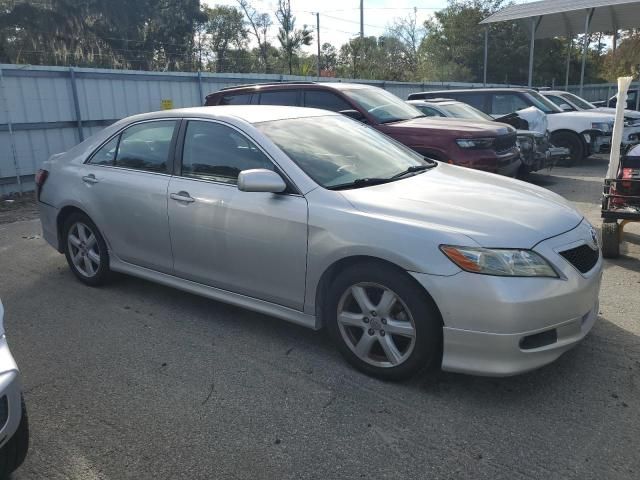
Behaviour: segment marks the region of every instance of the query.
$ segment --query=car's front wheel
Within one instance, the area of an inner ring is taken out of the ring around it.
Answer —
[[[567,148],[570,152],[569,159],[565,162],[566,166],[570,167],[574,165],[585,157],[586,151],[585,144],[577,134],[570,132],[566,132],[558,132],[551,135],[551,141],[554,146]]]
[[[442,327],[440,316],[434,303],[426,293],[407,273],[387,265],[375,263],[363,263],[347,268],[332,282],[327,300],[325,315],[330,332],[340,351],[351,364],[365,373],[385,379],[396,380],[407,378],[439,361]]]

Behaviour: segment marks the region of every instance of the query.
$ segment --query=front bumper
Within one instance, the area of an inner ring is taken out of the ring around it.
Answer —
[[[520,278],[487,276],[464,272],[449,276],[412,274],[430,294],[439,308],[443,319],[443,370],[480,375],[503,376],[521,373],[549,364],[585,337],[595,323],[598,313],[598,298],[602,273],[602,258],[600,254],[596,265],[584,275],[558,253],[586,243],[590,240],[590,226],[584,221],[571,231],[539,243],[533,249],[551,262],[561,278]]]
[[[0,405],[0,448],[3,447],[16,432],[20,423],[22,415],[21,396],[21,388],[18,368],[9,349],[5,336],[3,334],[0,338],[0,373]]]

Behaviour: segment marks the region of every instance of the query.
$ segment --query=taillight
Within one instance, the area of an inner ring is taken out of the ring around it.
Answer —
[[[633,178],[633,169],[629,168],[623,168],[621,178],[624,179],[629,179]],[[623,188],[628,189],[630,189],[632,186],[631,182],[621,182]]]
[[[39,200],[41,190],[49,175],[48,171],[44,169],[39,169],[36,174],[35,176],[35,180],[37,197]]]

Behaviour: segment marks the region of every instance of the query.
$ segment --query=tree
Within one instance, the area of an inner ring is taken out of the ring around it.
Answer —
[[[337,65],[337,61],[338,53],[335,47],[329,43],[326,42],[322,44],[321,49],[320,68],[321,70],[335,72]]]
[[[227,63],[227,58],[228,52],[232,49],[238,50],[243,48],[248,38],[248,33],[245,27],[243,12],[233,7],[220,5],[213,8],[205,7],[204,11],[207,17],[204,27],[207,37],[207,44],[211,49],[215,56],[215,72],[229,71],[230,64]]]
[[[265,73],[269,73],[269,46],[267,38],[268,32],[273,23],[268,13],[263,13],[259,12],[250,4],[248,0],[238,0],[238,3],[245,14],[248,23],[250,27],[249,33],[255,38],[258,44],[259,51],[263,64],[263,70]]]
[[[413,73],[417,69],[419,48],[426,33],[424,26],[419,24],[417,20],[417,10],[415,7],[413,13],[403,18],[395,19],[393,23],[388,28],[385,36],[397,39],[402,44],[401,54],[406,60],[407,66]]]
[[[292,74],[292,69],[293,58],[298,52],[303,45],[309,45],[313,42],[313,37],[310,31],[305,24],[302,29],[295,29],[295,18],[292,14],[290,0],[278,0],[278,7],[276,11],[276,17],[279,24],[278,39],[288,64],[289,74]]]

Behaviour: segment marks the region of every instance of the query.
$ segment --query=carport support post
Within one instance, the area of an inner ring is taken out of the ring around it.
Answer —
[[[595,11],[595,7],[587,10],[587,13],[585,19],[585,24],[584,41],[582,58],[581,75],[579,92],[579,96],[583,95],[584,78],[585,74],[586,58],[588,50],[589,42],[589,35],[590,25],[593,15]]]
[[[529,69],[528,74],[528,86],[532,88],[533,80],[534,52],[535,48],[535,35],[541,19],[543,17],[532,17],[531,22],[530,31],[531,29],[530,44]]]
[[[568,39],[569,40],[568,44],[567,53],[566,72],[565,81],[565,91],[569,90],[568,89],[570,73],[570,69],[571,53],[573,41],[573,35],[570,35]]]
[[[483,81],[485,88],[487,84],[487,80],[488,58],[488,44],[489,26],[487,25],[485,26],[484,39],[484,64]]]

